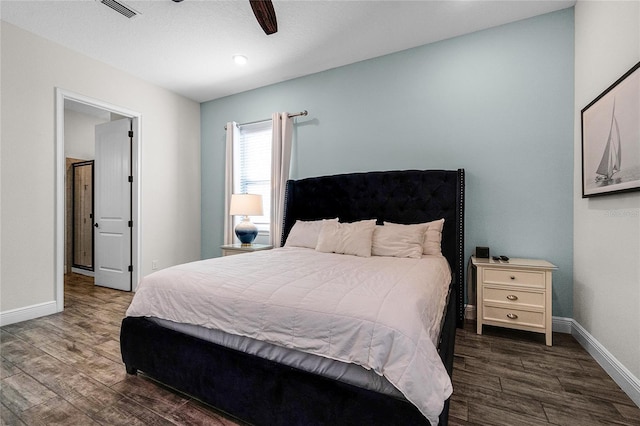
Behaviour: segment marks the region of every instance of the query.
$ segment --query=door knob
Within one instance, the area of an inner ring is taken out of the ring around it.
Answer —
[[[94,226],[95,228],[99,228],[99,224],[97,223],[95,223]]]

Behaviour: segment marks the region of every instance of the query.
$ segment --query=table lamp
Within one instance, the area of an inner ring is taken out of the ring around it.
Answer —
[[[235,230],[235,234],[242,244],[242,246],[251,246],[258,233],[257,227],[249,220],[249,216],[263,216],[263,211],[262,196],[257,194],[232,194],[230,206],[230,215],[240,215],[244,216],[241,222],[236,225]]]

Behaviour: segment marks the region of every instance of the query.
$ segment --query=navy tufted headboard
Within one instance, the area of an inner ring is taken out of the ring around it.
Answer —
[[[337,217],[343,222],[350,222],[360,220],[377,218],[379,223],[383,221],[407,224],[420,223],[444,218],[442,249],[443,254],[448,260],[454,274],[457,299],[458,327],[462,326],[464,315],[464,176],[464,169],[456,170],[415,170],[356,173],[317,177],[298,180],[288,180],[286,188],[285,208],[282,241],[283,246],[289,232],[296,220],[314,220]]]

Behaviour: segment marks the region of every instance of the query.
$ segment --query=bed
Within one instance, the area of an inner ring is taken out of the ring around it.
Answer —
[[[409,401],[411,393],[395,390],[395,380],[389,390],[386,371],[380,388],[351,379],[353,375],[365,374],[375,369],[344,362],[343,348],[332,340],[334,363],[345,371],[320,373],[300,364],[282,361],[278,356],[268,359],[260,351],[243,343],[229,344],[229,335],[219,337],[205,336],[213,326],[196,329],[171,317],[160,319],[135,313],[123,320],[121,331],[121,350],[127,372],[134,375],[139,370],[158,381],[195,397],[247,423],[262,425],[369,424],[429,425],[423,407]],[[342,224],[374,219],[381,223],[416,224],[444,219],[441,248],[449,274],[443,309],[437,321],[436,340],[438,362],[450,377],[452,373],[455,327],[463,325],[464,171],[460,170],[415,170],[355,173],[287,181],[282,241],[284,248],[263,253],[245,254],[227,259],[227,273],[240,267],[242,261],[253,264],[256,270],[266,270],[269,264],[280,267],[283,278],[294,273],[296,264],[313,264],[317,269],[300,275],[319,277],[325,274],[319,264],[331,261],[341,262],[338,255],[330,253],[311,254],[312,250],[286,246],[287,238],[297,222],[339,218]],[[183,272],[202,267],[224,271],[223,264],[214,262],[182,265],[167,272],[173,288],[181,286]],[[362,269],[371,269],[371,259],[382,269],[388,260],[359,258],[354,272],[344,271],[332,264],[333,278],[359,274]],[[431,423],[448,424],[448,398],[439,415],[430,414]],[[415,392],[425,392],[430,377],[422,377],[408,386]],[[244,311],[249,318],[252,312],[242,305],[222,304],[230,307],[229,316]],[[280,259],[283,254],[289,256],[291,267],[287,269]],[[239,324],[239,334],[247,335],[249,328]],[[154,306],[169,302],[147,303],[153,313]],[[328,317],[318,317],[319,322],[329,322]],[[181,297],[168,297],[172,304]],[[296,288],[306,285],[301,278]],[[422,265],[422,258],[410,264]],[[331,321],[339,315],[332,311]],[[227,296],[219,293],[214,298]],[[306,300],[307,293],[298,302]]]

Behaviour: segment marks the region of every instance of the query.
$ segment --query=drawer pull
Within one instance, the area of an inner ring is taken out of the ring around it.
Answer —
[[[516,277],[513,275],[511,275],[510,278],[511,280],[515,280]]]
[[[512,294],[508,295],[507,294],[506,298],[511,301],[519,300],[517,299],[519,298],[515,295],[510,295]]]
[[[514,320],[518,318],[518,315],[512,313],[508,313],[510,314],[507,314],[507,316],[509,319],[513,319]]]

